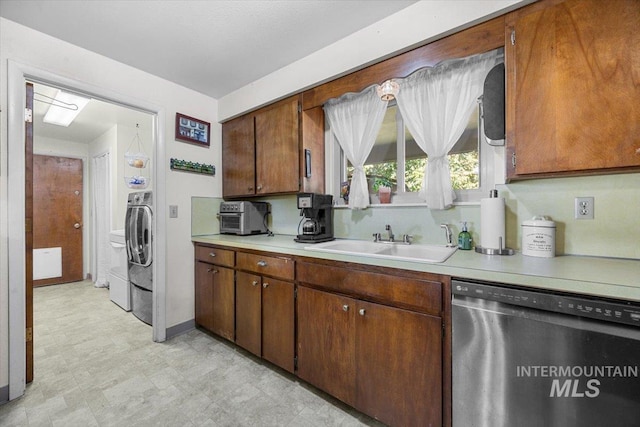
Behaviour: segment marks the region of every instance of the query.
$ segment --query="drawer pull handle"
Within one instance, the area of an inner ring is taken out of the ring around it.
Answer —
[[[216,254],[214,252],[210,252],[209,255],[211,257],[216,257]]]
[[[254,280],[252,283],[253,286],[257,286],[258,284],[258,282]]]
[[[365,315],[365,309],[360,309],[359,312],[360,315],[363,316]]]
[[[343,311],[347,312],[349,310],[349,306],[346,304],[342,306]]]
[[[219,272],[217,269],[210,268],[206,270],[208,271],[207,272],[211,273],[216,274]]]
[[[266,289],[269,285],[270,284],[266,282],[263,284],[263,288],[265,288]]]
[[[265,267],[267,266],[267,262],[263,260],[257,262],[257,265],[261,267]]]

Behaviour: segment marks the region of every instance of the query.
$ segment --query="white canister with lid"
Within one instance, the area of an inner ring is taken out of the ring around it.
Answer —
[[[556,227],[555,223],[545,216],[536,216],[530,220],[523,221],[522,226],[522,254],[529,256],[550,258],[555,256],[555,241]]]

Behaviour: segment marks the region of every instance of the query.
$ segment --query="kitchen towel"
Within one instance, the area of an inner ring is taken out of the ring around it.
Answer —
[[[480,247],[488,249],[498,249],[505,248],[506,244],[505,235],[505,199],[499,197],[481,198],[481,213]]]

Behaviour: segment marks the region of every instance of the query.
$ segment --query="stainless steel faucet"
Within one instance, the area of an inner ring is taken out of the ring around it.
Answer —
[[[388,233],[388,241],[390,242],[394,242],[394,234],[393,234],[391,226],[388,223],[386,226],[385,224],[385,229]]]
[[[373,233],[374,242],[387,243],[395,243],[395,236],[393,233],[391,226],[387,224],[385,228],[388,234],[388,239],[383,241],[381,233]],[[410,245],[413,240],[413,235],[404,234],[402,237],[402,243]]]
[[[448,224],[441,224],[440,227],[445,229],[446,237],[447,244],[445,245],[448,247],[454,247],[455,245],[453,244],[452,237],[452,233],[450,228]]]

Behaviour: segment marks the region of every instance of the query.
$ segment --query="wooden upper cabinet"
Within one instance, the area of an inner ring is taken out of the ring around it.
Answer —
[[[300,189],[299,154],[300,149],[299,140],[299,132],[298,97],[294,97],[255,114],[256,151],[256,194],[264,194],[296,192]]]
[[[255,195],[255,138],[254,119],[253,115],[245,115],[237,118],[223,124],[222,131],[223,187],[224,197]]]
[[[223,156],[223,197],[238,197],[299,192],[301,183],[300,160],[301,145],[300,136],[299,96],[294,96],[232,120],[223,124],[222,152]]]
[[[619,0],[603,3],[599,0],[569,0],[562,2],[556,0],[537,3],[509,14],[506,21],[507,100],[507,123],[508,175],[512,178],[536,174],[587,173],[605,170],[636,170],[640,165],[640,81],[640,56],[637,51],[640,44],[640,2],[636,0]],[[514,153],[515,167],[511,162]]]

